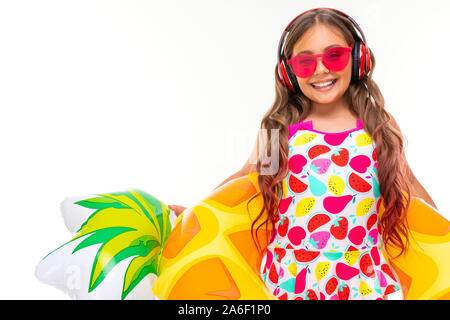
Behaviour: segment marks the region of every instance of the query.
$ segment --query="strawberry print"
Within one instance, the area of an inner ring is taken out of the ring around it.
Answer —
[[[282,237],[286,236],[287,233],[289,229],[289,218],[285,216],[282,216],[280,219],[279,223],[278,221],[278,235]]]
[[[272,240],[267,247],[266,260],[261,274],[265,284],[275,297],[281,300],[334,300],[381,299],[386,295],[401,290],[396,276],[381,252],[382,242],[379,212],[381,197],[377,174],[377,159],[375,143],[364,129],[361,120],[357,119],[356,128],[338,133],[328,133],[315,130],[311,120],[289,126],[289,171],[283,183],[287,186],[287,191],[280,200],[275,218],[275,227]]]
[[[286,252],[287,251],[283,248],[275,248],[274,250],[275,256],[275,260],[279,262],[281,262],[281,259],[285,256]]]
[[[310,289],[308,290],[307,291],[305,297],[306,299],[304,300],[319,300],[317,295],[315,291],[311,289]]]
[[[383,263],[385,264],[381,265],[381,270],[391,278],[391,279],[395,280],[395,277],[391,269],[387,263]]]
[[[386,295],[397,291],[398,289],[399,291],[398,285],[396,285],[390,284],[385,290],[384,294]]]
[[[313,248],[318,249],[323,249],[326,245],[330,237],[330,233],[326,231],[321,231],[323,232],[318,232],[311,234],[309,239],[309,243]]]
[[[330,166],[331,164],[331,160],[327,159],[316,159],[312,161],[311,160],[310,169],[313,170],[315,173],[320,174],[325,174]]]
[[[349,298],[350,291],[349,287],[345,284],[343,284],[339,286],[338,291],[338,295],[339,299],[337,300],[348,300]]]
[[[348,230],[348,222],[347,218],[338,216],[336,216],[333,221],[333,223],[330,228],[330,233],[334,238],[338,240],[342,240],[346,237]]]
[[[343,148],[335,148],[331,157],[331,161],[337,165],[338,166],[342,167],[346,166],[349,160],[349,152],[347,149]]]

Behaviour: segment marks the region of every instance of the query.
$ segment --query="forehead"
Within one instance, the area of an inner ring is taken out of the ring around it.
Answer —
[[[307,53],[321,53],[332,45],[345,46],[349,45],[342,34],[337,28],[329,26],[322,24],[316,24],[305,32],[298,40],[295,44],[293,50],[293,55],[297,54],[304,51]]]

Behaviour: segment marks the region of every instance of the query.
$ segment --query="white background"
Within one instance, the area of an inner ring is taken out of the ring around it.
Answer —
[[[35,266],[47,253],[71,238],[61,218],[59,206],[65,197],[138,188],[151,194],[168,204],[193,205],[243,165],[250,154],[263,115],[270,107],[274,98],[274,71],[278,41],[286,25],[301,12],[315,7],[332,7],[347,13],[356,20],[363,30],[376,59],[374,77],[386,100],[386,109],[394,115],[407,141],[407,156],[414,173],[432,197],[442,214],[449,218],[448,186],[450,179],[448,164],[449,155],[448,78],[450,73],[448,32],[450,28],[449,1],[390,1],[316,1],[237,1],[168,1],[0,1],[0,69],[1,147],[0,168],[1,228],[0,299],[68,299],[63,293],[38,281],[34,276]]]

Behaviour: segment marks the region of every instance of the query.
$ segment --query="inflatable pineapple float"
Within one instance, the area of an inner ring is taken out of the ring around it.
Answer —
[[[153,299],[155,294],[158,299],[275,299],[264,284],[260,276],[261,257],[250,234],[251,223],[262,209],[262,196],[258,194],[257,174],[253,173],[228,182],[191,208],[185,210],[174,223],[173,230],[169,218],[169,209],[165,204],[145,192],[134,190],[67,199],[63,202],[62,209],[66,224],[71,231],[75,231],[75,237],[45,256],[36,268],[36,276],[42,281],[60,288],[73,297],[84,299]],[[407,214],[411,244],[406,254],[394,259],[382,251],[396,272],[401,283],[405,299],[450,299],[450,223],[422,199],[413,198]],[[310,210],[311,202],[305,198],[296,214],[301,215]],[[267,243],[266,230],[262,228],[258,234],[263,249]],[[369,204],[362,204],[357,214],[364,214]],[[337,193],[340,189],[338,181],[330,181]],[[391,246],[388,250],[394,257],[399,250]],[[384,209],[382,201],[378,211],[383,215]],[[361,286],[360,290],[363,295],[369,289]],[[284,184],[284,193],[289,188]]]

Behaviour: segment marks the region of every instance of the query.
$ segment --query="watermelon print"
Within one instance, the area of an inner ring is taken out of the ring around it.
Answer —
[[[262,264],[262,278],[270,291],[280,300],[375,300],[401,289],[394,271],[389,265],[381,253],[382,239],[379,233],[378,215],[381,196],[379,192],[375,143],[372,138],[371,144],[360,143],[363,137],[367,142],[367,134],[360,119],[357,119],[357,125],[354,129],[336,133],[321,132],[314,129],[312,121],[302,122],[289,126],[289,172],[284,182],[289,188],[280,203],[275,221],[275,236],[267,248],[266,262]],[[302,139],[299,144],[298,137],[314,135],[314,139]],[[368,205],[357,207],[364,199]]]

